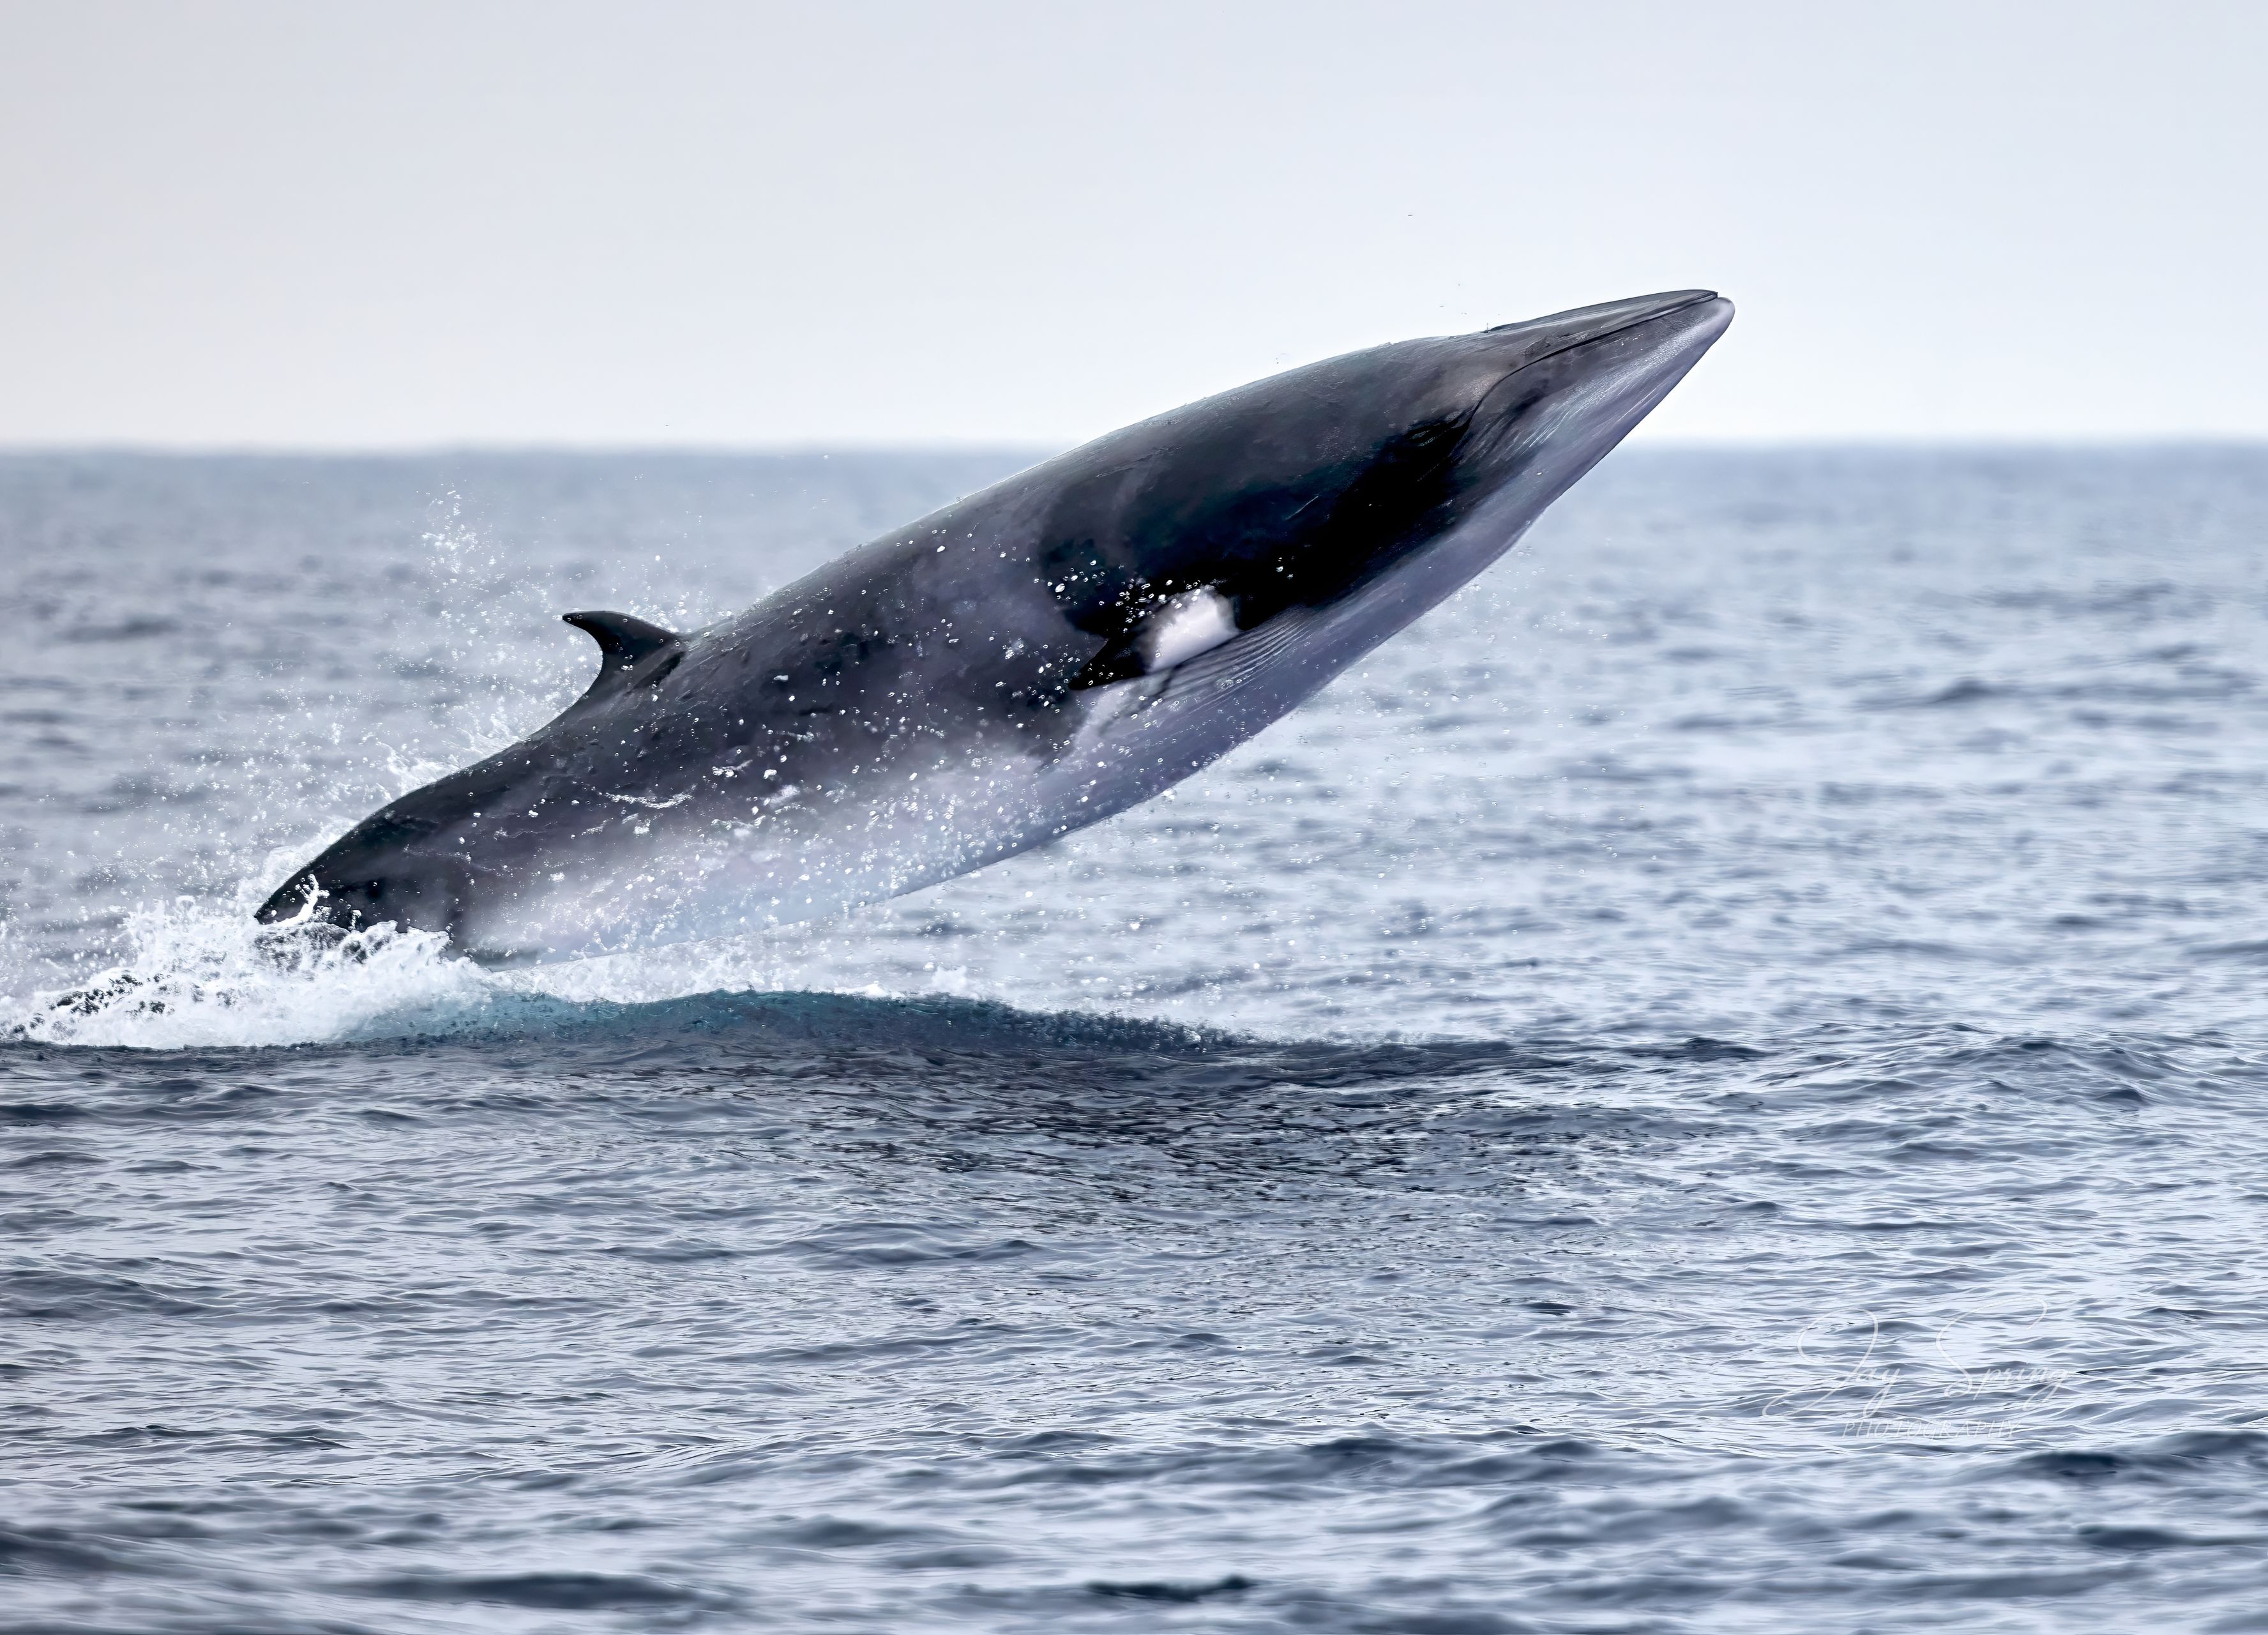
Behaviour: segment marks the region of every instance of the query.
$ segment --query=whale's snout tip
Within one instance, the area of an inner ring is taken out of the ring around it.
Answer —
[[[1687,316],[1687,335],[1698,339],[1704,347],[1711,345],[1727,331],[1736,313],[1734,303],[1720,294],[1711,293],[1705,300],[1695,303],[1690,309],[1682,309],[1673,316]]]

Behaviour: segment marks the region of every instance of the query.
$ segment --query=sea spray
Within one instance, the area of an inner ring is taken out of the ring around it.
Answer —
[[[494,1004],[482,972],[443,953],[443,939],[387,926],[349,936],[321,936],[317,926],[260,927],[251,921],[240,903],[184,897],[166,904],[137,906],[126,917],[127,959],[74,988],[35,991],[4,1019],[7,1034],[40,1043],[155,1049],[293,1044],[355,1038],[370,1033],[446,1032],[476,1022]]]

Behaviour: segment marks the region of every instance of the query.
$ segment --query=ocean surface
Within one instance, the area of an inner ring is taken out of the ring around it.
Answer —
[[[2268,1630],[2268,449],[1616,454],[1543,520],[1522,551],[1175,796],[946,887],[766,939],[497,974],[401,940],[364,963],[274,964],[253,946],[248,907],[355,818],[541,723],[588,679],[593,651],[557,614],[591,606],[698,622],[1022,462],[1013,455],[0,458],[0,1625],[11,1631],[840,1630],[1548,1631]]]

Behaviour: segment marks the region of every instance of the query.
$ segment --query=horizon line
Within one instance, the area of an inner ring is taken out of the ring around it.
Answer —
[[[805,460],[1011,455],[1042,460],[1083,445],[1016,440],[700,442],[576,441],[564,439],[381,444],[180,444],[128,440],[18,443],[0,440],[0,460],[94,458],[167,460],[427,460],[450,458],[623,458]],[[1609,453],[2060,453],[2195,450],[2268,451],[2268,433],[1992,434],[1948,436],[1897,434],[1810,438],[1653,437],[1620,446]]]

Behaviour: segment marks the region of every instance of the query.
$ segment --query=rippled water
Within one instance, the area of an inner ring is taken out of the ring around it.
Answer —
[[[245,908],[322,842],[387,797],[537,725],[586,678],[588,642],[555,620],[569,606],[703,619],[1017,463],[1003,457],[0,461],[0,1624],[17,1630],[531,1630],[699,1627],[1513,1631],[2257,1628],[2268,1599],[2268,1284],[2254,1248],[2267,1207],[2268,453],[2173,452],[1616,456],[1483,581],[1175,798],[933,892],[767,941],[507,974],[476,972],[404,939],[364,963],[281,969],[253,952]]]

